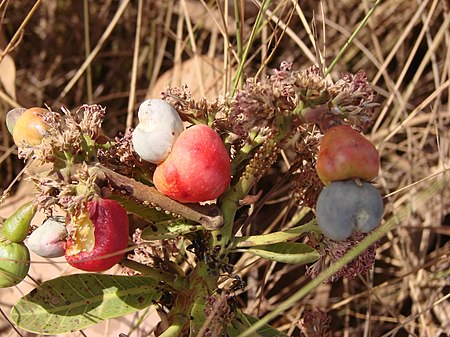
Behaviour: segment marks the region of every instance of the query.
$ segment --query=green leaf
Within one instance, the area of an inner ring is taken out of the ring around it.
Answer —
[[[110,198],[120,203],[124,207],[126,208],[128,212],[133,214],[145,220],[150,222],[167,220],[173,218],[172,214],[168,214],[162,210],[152,206],[144,205],[133,200],[117,195],[111,194]]]
[[[173,238],[181,235],[194,232],[204,228],[201,226],[185,220],[179,220],[177,221],[166,221],[152,224],[144,229],[141,236],[145,240],[157,240]]]
[[[264,245],[268,245],[276,243],[284,242],[298,239],[301,236],[305,233],[307,233],[318,229],[315,219],[306,224],[289,229],[284,231],[280,231],[267,234],[247,236],[236,238],[234,245],[237,248],[257,246]]]
[[[321,256],[316,250],[311,247],[307,245],[302,243],[288,242],[282,242],[269,245],[254,246],[247,249],[242,249],[238,250],[238,251],[247,253],[262,257],[268,260],[292,264],[304,264],[314,262]]]
[[[198,333],[203,327],[206,321],[207,317],[206,318],[205,307],[206,307],[205,298],[201,297],[197,297],[192,307],[190,314],[191,319],[190,322],[190,331],[189,336],[191,337],[195,337]]]
[[[45,282],[25,296],[20,299],[12,309],[11,318],[16,325],[26,330],[40,334],[59,334],[79,330],[107,319],[113,318],[136,312],[149,306],[160,298],[165,290],[160,287],[158,279],[142,276],[125,276],[98,274],[77,274],[61,277]]]

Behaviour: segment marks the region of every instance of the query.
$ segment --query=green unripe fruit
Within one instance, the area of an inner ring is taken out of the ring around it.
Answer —
[[[28,273],[30,265],[30,256],[28,248],[22,243],[16,243],[12,242],[8,243],[0,241],[0,288],[4,288],[14,286],[22,281]]]
[[[29,202],[28,202],[15,211],[9,218],[4,221],[2,228],[2,233],[4,237],[10,241],[18,243],[23,242],[28,234],[30,229],[30,225],[33,218],[36,213],[36,206]]]

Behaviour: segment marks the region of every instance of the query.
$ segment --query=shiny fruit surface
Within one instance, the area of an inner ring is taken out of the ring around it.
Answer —
[[[364,180],[369,181],[377,177],[379,171],[380,161],[379,154],[375,147],[370,141],[357,131],[346,125],[340,125],[329,128],[322,139],[317,159],[316,168],[319,177],[325,185],[333,181],[345,180],[358,178]]]
[[[64,219],[65,218],[59,217],[49,218],[43,222],[41,226],[34,230],[28,238],[26,243],[30,250],[41,257],[50,258],[65,256],[65,244],[67,237],[67,231]]]
[[[138,113],[139,119],[139,123],[134,130],[132,136],[133,147],[136,153],[144,160],[157,164],[166,159],[170,152],[175,141],[184,129],[182,121],[176,110],[168,103],[159,99],[150,99],[143,102],[140,106]]]
[[[173,199],[183,203],[195,203],[215,199],[225,191],[229,184],[231,179],[230,172],[230,157],[218,134],[211,128],[205,125],[196,125],[187,129],[181,133],[174,145],[171,152],[165,161],[158,165],[153,176],[153,181],[156,187],[159,191]]]
[[[16,145],[18,146],[24,143],[31,146],[36,146],[40,144],[45,134],[49,129],[49,125],[44,121],[44,117],[49,111],[45,109],[41,108],[34,107],[27,110],[20,115],[15,122],[13,129],[13,138]]]
[[[19,283],[24,279],[27,274],[29,270],[30,264],[30,257],[28,249],[23,243],[17,243],[11,242],[9,243],[0,241],[0,288],[10,287],[15,285]]]
[[[28,202],[15,211],[9,218],[5,220],[2,226],[2,233],[4,237],[10,241],[18,243],[24,241],[30,229],[30,225],[33,218],[36,212],[37,207],[30,202]]]
[[[68,226],[70,235],[66,245],[65,257],[69,264],[76,268],[87,271],[103,271],[112,267],[120,261],[125,254],[123,251],[128,246],[129,224],[127,213],[124,207],[114,200],[104,199],[99,199],[87,202],[85,209],[78,214],[73,216]]]

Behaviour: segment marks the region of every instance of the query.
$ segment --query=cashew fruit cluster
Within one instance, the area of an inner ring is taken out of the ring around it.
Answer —
[[[31,203],[27,203],[21,207],[2,224],[0,235],[0,287],[9,287],[17,284],[23,280],[27,274],[30,266],[30,254],[29,249],[38,255],[46,258],[65,257],[69,264],[78,269],[89,271],[103,271],[112,267],[122,259],[128,246],[129,224],[127,212],[124,207],[114,200],[97,198],[85,204],[85,208],[73,215],[65,217],[51,217],[47,219],[29,235],[31,221],[36,212],[36,207]]]
[[[321,142],[316,164],[316,170],[325,187],[320,194],[316,206],[316,216],[318,224],[323,234],[327,237],[334,240],[345,240],[355,231],[366,233],[378,226],[381,221],[383,210],[383,203],[380,191],[369,182],[378,176],[380,161],[378,152],[373,144],[356,130],[346,125],[338,125],[330,128],[326,131]]]
[[[177,201],[184,203],[196,203],[216,199],[225,191],[231,181],[230,157],[219,135],[211,127],[201,124],[191,126],[184,130],[181,119],[174,108],[164,101],[156,99],[150,99],[142,103],[138,111],[139,123],[133,132],[133,145],[136,152],[142,159],[157,164],[153,179],[154,185],[160,192]]]
[[[86,203],[84,208],[75,214],[64,217],[50,217],[28,237],[27,244],[30,249],[39,256],[50,258],[64,256],[69,264],[78,269],[88,271],[103,271],[109,269],[119,262],[123,257],[128,244],[129,228],[128,216],[124,207],[114,200],[97,198]]]
[[[28,236],[31,221],[37,209],[31,202],[24,205],[2,224],[0,240],[0,277],[0,287],[12,286],[20,282],[26,275],[29,269],[30,256],[28,248],[38,255],[47,258],[65,256],[68,263],[79,269],[87,271],[105,271],[119,262],[123,257],[128,246],[129,226],[127,211],[118,202],[108,199],[96,198],[85,203],[84,208],[74,214],[69,214],[65,219],[60,217],[50,217]],[[50,111],[40,108],[31,108],[27,109],[17,108],[8,112],[6,120],[8,129],[13,136],[14,141],[17,146],[38,146],[46,135],[50,127],[46,121],[46,115]],[[170,125],[177,125],[177,131],[171,137],[176,137],[183,129],[181,118],[175,113],[170,120]],[[147,121],[157,117],[153,116],[144,107],[140,113],[140,119]],[[161,134],[164,130],[158,129]]]
[[[84,208],[76,213],[62,217],[55,217],[49,218],[29,236],[27,243],[28,247],[39,256],[50,258],[64,256],[69,264],[78,269],[88,271],[103,271],[109,269],[119,262],[123,257],[128,244],[129,228],[128,216],[124,207],[114,200],[97,198],[86,203]]]

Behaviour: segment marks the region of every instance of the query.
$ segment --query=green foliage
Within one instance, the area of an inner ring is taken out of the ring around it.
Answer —
[[[142,233],[141,237],[145,240],[157,240],[173,238],[190,233],[203,229],[203,227],[194,223],[184,220],[180,220],[174,221],[170,220],[167,221],[155,223],[145,228]]]
[[[166,213],[160,209],[156,209],[155,207],[150,207],[146,205],[141,204],[133,200],[122,197],[119,195],[112,195],[111,199],[118,201],[122,206],[126,208],[128,212],[134,214],[147,221],[151,222],[168,220],[172,218],[172,216]]]
[[[69,332],[87,327],[107,319],[118,317],[138,311],[147,307],[160,298],[164,291],[158,280],[149,277],[141,276],[134,277],[98,274],[74,274],[53,279],[45,282],[17,302],[11,313],[11,317],[15,324],[22,328],[35,333],[56,334]]]
[[[317,229],[315,222],[316,221],[312,221],[307,224],[291,228],[287,230],[283,231],[279,231],[261,235],[256,235],[239,237],[235,239],[234,246],[237,248],[258,246],[263,245],[267,245],[298,239],[304,234]]]
[[[241,251],[258,256],[268,260],[291,264],[304,264],[313,262],[319,259],[320,255],[315,249],[307,245],[302,243],[288,242],[282,242],[269,245],[254,246],[247,249]]]

